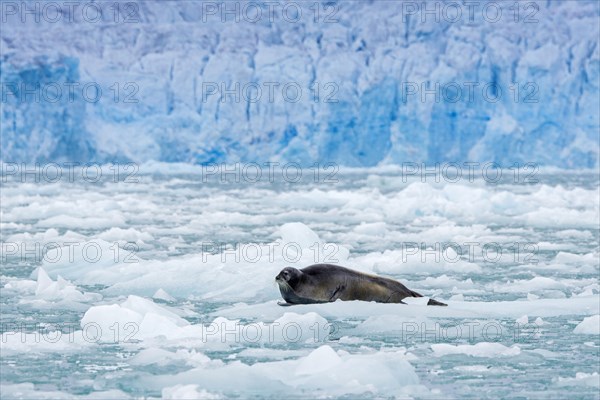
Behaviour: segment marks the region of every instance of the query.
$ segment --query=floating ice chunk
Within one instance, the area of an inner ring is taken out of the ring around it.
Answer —
[[[162,336],[167,339],[177,339],[190,338],[201,344],[219,348],[241,343],[269,343],[276,342],[299,343],[308,341],[322,342],[329,336],[331,327],[327,320],[312,311],[305,314],[287,313],[269,324],[262,322],[243,324],[238,320],[230,320],[219,316],[207,324],[191,324],[180,316],[181,312],[137,296],[132,295],[120,304],[104,305],[92,307],[86,312],[81,321],[81,325],[84,329],[92,327],[101,334],[101,341],[145,340]]]
[[[429,288],[443,288],[445,287],[450,288],[450,287],[458,289],[470,289],[474,287],[473,281],[469,278],[463,281],[456,280],[451,278],[444,274],[440,276],[436,277],[428,277],[421,281],[417,282],[419,286]]]
[[[527,315],[524,315],[518,318],[517,318],[515,322],[518,324],[524,325],[529,323],[529,319]]]
[[[110,342],[113,341],[127,340],[138,331],[139,324],[144,316],[127,308],[123,308],[116,304],[112,305],[104,305],[91,307],[84,315],[80,323],[81,326],[84,331],[93,326],[99,334],[99,340]],[[115,333],[114,329],[116,325],[118,329]]]
[[[279,360],[288,359],[293,357],[304,356],[307,354],[307,349],[303,348],[295,349],[292,350],[288,349],[275,349],[271,347],[263,347],[259,348],[247,348],[238,353],[238,357],[260,359],[261,361],[270,360]]]
[[[369,317],[357,326],[353,331],[353,335],[363,335],[369,338],[369,334],[387,332],[385,333],[396,332],[401,332],[408,335],[414,334],[419,331],[420,327],[425,326],[428,324],[433,325],[433,323],[430,319],[424,318],[405,317],[397,315],[382,315],[380,316],[373,316]]]
[[[143,317],[143,318],[139,324],[139,331],[135,338],[143,339],[160,336],[171,337],[177,335],[180,331],[178,324],[171,319],[159,314],[148,312]]]
[[[342,363],[340,356],[328,345],[323,345],[312,352],[306,357],[301,360],[295,371],[296,375],[303,375],[318,374],[335,367]]]
[[[548,290],[561,290],[567,288],[566,284],[551,278],[538,276],[528,280],[516,280],[512,282],[499,284],[494,284],[493,289],[495,292],[502,293],[522,293],[531,291]]]
[[[578,324],[574,330],[574,333],[579,334],[589,334],[600,335],[600,315],[594,315],[583,319],[585,320]]]
[[[493,372],[490,366],[482,365],[467,365],[465,366],[457,366],[453,367],[453,369],[458,371],[477,372]]]
[[[50,259],[44,258],[42,266],[50,276],[60,275],[79,283],[88,284],[108,283],[132,279],[140,273],[135,267],[139,266],[139,260],[131,256],[131,251],[124,250],[104,240],[89,241],[57,247],[51,250],[52,254]]]
[[[76,331],[73,329],[68,332],[63,332],[50,324],[47,324],[48,331],[27,333],[23,330],[23,326],[15,323],[7,323],[3,325],[5,330],[0,337],[0,347],[3,357],[12,353],[19,353],[23,352],[30,353],[47,353],[62,352],[79,352],[86,348],[94,343],[81,334],[81,331]]]
[[[233,250],[237,254],[225,256],[221,253],[210,253],[217,250],[215,246],[210,249],[202,248],[201,252],[180,257],[173,257],[167,260],[144,260],[117,246],[100,239],[92,242],[81,243],[74,247],[59,247],[56,262],[44,262],[43,266],[52,278],[58,274],[81,284],[102,284],[110,286],[103,291],[107,295],[133,294],[149,297],[156,293],[159,288],[183,297],[193,295],[208,300],[265,300],[280,297],[277,288],[269,284],[283,267],[292,260],[296,259],[294,252],[301,252],[300,257],[294,265],[299,268],[319,262],[341,263],[347,260],[349,252],[346,248],[330,243],[322,243],[316,234],[302,223],[283,224],[284,239],[268,245],[252,243]],[[289,246],[284,251],[282,243],[290,240],[298,240],[303,245]],[[196,283],[204,282],[203,286]]]
[[[85,216],[76,216],[65,214],[58,215],[44,219],[38,222],[38,225],[42,227],[63,227],[73,229],[104,229],[117,226],[126,226],[126,221],[124,217],[120,212],[115,211],[103,213],[103,217]]]
[[[582,230],[569,229],[565,230],[559,231],[555,233],[556,236],[562,238],[566,238],[587,239],[593,239],[593,235],[590,231],[586,230]]]
[[[60,235],[57,229],[51,228],[43,232],[31,233],[28,232],[18,233],[8,236],[7,242],[34,242],[42,244],[45,244],[51,241],[56,242]],[[67,231],[61,239],[74,239],[73,235],[78,239],[84,237],[81,235],[75,234],[71,231]]]
[[[38,269],[37,278],[37,285],[36,289],[35,294],[39,296],[42,292],[49,288],[54,283],[49,277],[42,267]]]
[[[153,364],[161,366],[170,364],[175,361],[181,361],[187,363],[185,364],[196,366],[208,363],[217,364],[219,365],[223,363],[218,360],[212,360],[204,354],[192,349],[193,350],[180,349],[175,352],[173,352],[159,348],[153,347],[143,349],[137,354],[127,360],[130,365],[149,365]]]
[[[156,304],[149,300],[137,296],[131,295],[122,304],[104,305],[91,307],[84,315],[81,321],[81,328],[86,329],[93,326],[99,331],[101,341],[116,341],[138,339],[163,335],[169,336],[179,331],[180,327],[190,325],[187,321],[165,307]]]
[[[199,386],[194,384],[190,384],[188,385],[176,385],[171,387],[163,388],[162,393],[162,399],[169,400],[178,400],[182,399],[189,400],[212,400],[223,399],[224,397],[218,394],[211,393],[203,389],[199,389]]]
[[[487,342],[483,342],[473,345],[453,345],[441,343],[442,344],[432,344],[431,347],[437,357],[456,354],[465,354],[470,356],[479,357],[513,356],[520,354],[521,351],[519,347],[515,345],[507,347],[499,343]]]
[[[368,354],[337,354],[330,346],[322,346],[305,357],[293,362],[296,366],[296,377],[285,382],[289,385],[334,396],[339,396],[345,394],[355,394],[368,392],[375,393],[395,393],[405,386],[418,384],[418,379],[412,366],[406,361],[404,351],[396,352],[379,352]],[[285,370],[281,372],[281,378],[285,378]],[[312,373],[309,368],[317,368]],[[277,367],[275,363],[270,367]],[[322,368],[318,363],[323,363]]]
[[[51,301],[62,301],[87,302],[101,299],[101,295],[93,293],[84,293],[79,290],[72,284],[64,279],[59,275],[56,281],[53,281],[48,275],[44,269],[40,267],[37,271],[37,280],[35,292],[36,298]]]
[[[408,247],[398,250],[386,250],[382,253],[373,252],[365,256],[359,257],[353,261],[366,265],[372,265],[373,272],[384,274],[402,274],[413,273],[417,274],[434,273],[476,273],[481,271],[481,267],[476,264],[450,255],[454,250],[450,247],[444,250],[440,249],[431,249],[422,250],[416,247],[406,246]]]
[[[593,288],[588,288],[586,289],[580,293],[573,294],[573,296],[582,297],[593,296],[596,294]]]
[[[333,303],[300,305],[294,306],[294,310],[298,312],[315,312],[324,317],[334,319],[367,317],[392,314],[405,317],[478,318],[484,316],[488,318],[518,318],[524,314],[548,317],[566,315],[587,315],[600,312],[600,303],[598,295],[587,297],[577,297],[554,299],[541,299],[529,301],[475,301],[448,303],[450,307],[422,306],[416,306],[408,304],[388,304],[371,302],[351,301],[337,301]],[[215,311],[212,315],[220,315],[232,318],[276,318],[282,315],[286,308],[276,306],[276,301],[248,305],[241,303]]]
[[[165,306],[157,304],[147,299],[134,295],[130,295],[121,305],[121,307],[130,309],[144,315],[150,314],[154,314],[162,316],[173,322],[176,326],[186,326],[190,324],[174,312]]]
[[[412,387],[418,385],[419,381],[414,369],[406,359],[404,351],[390,351],[365,354],[350,354],[346,352],[337,353],[328,345],[318,348],[306,356],[298,359],[267,362],[259,362],[249,365],[234,361],[221,366],[206,364],[194,369],[174,375],[153,376],[144,382],[147,387],[161,389],[166,386],[195,384],[210,392],[225,390],[224,395],[240,391],[259,390],[263,394],[281,398],[292,389],[299,390],[311,397],[354,395],[363,393],[393,395],[404,398]],[[235,386],[227,385],[234,378]]]
[[[108,242],[113,242],[117,241],[139,243],[152,241],[154,239],[152,235],[146,232],[142,232],[133,228],[124,229],[116,227],[113,227],[99,234],[97,237]]]
[[[563,207],[540,207],[536,210],[526,213],[522,215],[522,220],[530,226],[537,227],[543,227],[556,226],[586,228],[597,228],[598,212],[591,210],[578,210],[571,208]]]
[[[600,389],[600,376],[597,372],[589,373],[581,372],[577,372],[575,377],[558,377],[557,382],[558,386],[570,386],[583,385],[595,387]]]
[[[155,293],[152,297],[155,299],[163,300],[169,302],[174,302],[177,300],[176,299],[160,287]]]
[[[227,345],[244,342],[249,343],[300,343],[309,342],[313,343],[325,341],[330,336],[331,326],[327,320],[316,313],[312,312],[301,314],[287,312],[270,324],[261,322],[246,324],[241,324],[238,320],[234,320],[218,317],[210,323],[202,327],[202,336],[205,341],[214,344],[219,343]]]
[[[126,361],[131,365],[148,365],[155,364],[160,366],[169,364],[176,360],[180,358],[175,357],[175,353],[159,348],[147,348],[142,350],[137,354]]]
[[[299,245],[303,248],[309,248],[316,243],[320,243],[321,241],[318,235],[307,226],[305,224],[298,222],[294,223],[287,223],[281,226],[279,230],[284,243],[295,243]]]
[[[357,233],[372,236],[384,236],[387,232],[387,226],[385,222],[381,222],[365,223],[364,222],[357,226],[352,230]]]
[[[329,336],[331,327],[327,320],[315,312],[309,312],[305,314],[301,314],[290,312],[286,312],[283,316],[275,320],[272,325],[274,334],[274,339],[278,341],[288,341],[302,342],[311,341],[316,342],[323,341]]]
[[[545,358],[559,358],[561,357],[560,353],[555,352],[544,349],[535,349],[531,350],[528,350],[528,352],[538,354]]]
[[[18,292],[23,295],[34,294],[37,287],[37,282],[32,280],[24,279],[11,279],[4,285],[3,289]]]
[[[577,254],[566,252],[561,251],[554,257],[554,262],[560,264],[588,264],[593,265],[597,263],[598,259],[598,254],[589,253],[583,254]]]
[[[464,295],[461,293],[454,295],[449,298],[450,301],[460,301],[460,302],[464,301]]]
[[[337,264],[342,263],[348,259],[349,254],[349,250],[343,246],[336,244],[323,242],[316,233],[303,223],[297,222],[293,223],[287,223],[281,226],[279,231],[284,245],[294,244],[286,248],[286,256],[289,260],[298,258],[307,265],[322,262],[327,262]]]

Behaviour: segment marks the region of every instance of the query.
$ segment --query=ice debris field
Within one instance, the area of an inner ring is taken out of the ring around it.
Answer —
[[[186,398],[314,398],[322,396],[357,398],[598,398],[600,333],[598,176],[592,173],[572,172],[541,174],[537,183],[423,182],[416,178],[403,183],[393,168],[342,171],[335,183],[314,182],[245,184],[202,183],[192,166],[153,167],[149,164],[140,168],[139,182],[22,183],[8,178],[2,189],[3,268],[1,277],[2,335],[2,398]],[[409,288],[448,303],[449,307],[427,307],[424,299],[410,299],[406,305],[351,302],[281,307],[274,277],[285,266],[303,267],[322,260],[402,280]]]

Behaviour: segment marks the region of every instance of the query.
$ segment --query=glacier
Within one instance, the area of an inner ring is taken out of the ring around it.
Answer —
[[[336,184],[310,181],[291,185],[202,183],[201,166],[167,164],[189,170],[160,174],[140,168],[139,182],[87,182],[79,180],[36,184],[8,178],[1,186],[3,243],[0,247],[0,357],[2,399],[99,399],[288,398],[291,392],[307,398],[495,399],[512,397],[598,399],[600,334],[599,234],[600,200],[597,196],[600,176],[592,172],[564,171],[541,176],[538,185],[511,181],[492,186],[483,181],[402,182],[393,167],[347,169]],[[406,305],[354,301],[279,307],[281,295],[273,279],[284,266],[304,267],[316,262],[334,262],[359,271],[397,279],[417,291],[448,303],[449,307],[426,307],[426,298],[406,299]]]
[[[79,8],[62,3],[2,2],[0,77],[2,82],[1,141],[2,162],[179,162],[197,164],[224,162],[292,161],[308,166],[318,161],[358,167],[417,162],[495,162],[504,166],[529,162],[563,168],[594,168],[599,165],[600,51],[598,47],[600,8],[598,1],[472,2],[400,2],[392,1],[308,2],[175,2],[141,1],[80,3]]]

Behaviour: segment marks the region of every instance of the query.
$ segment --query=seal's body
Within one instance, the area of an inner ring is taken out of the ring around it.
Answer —
[[[387,303],[403,303],[402,299],[409,297],[423,297],[422,295],[410,290],[399,282],[391,279],[363,273],[339,266],[328,264],[315,264],[300,270],[289,267],[284,268],[275,278],[282,296],[286,302],[280,305],[307,304],[333,302],[339,299],[345,301],[357,300]],[[447,305],[430,299],[427,305]]]

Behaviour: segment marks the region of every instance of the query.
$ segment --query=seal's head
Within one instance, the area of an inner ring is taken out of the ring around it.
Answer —
[[[279,286],[282,290],[286,291],[295,287],[299,280],[302,273],[301,271],[295,268],[291,267],[287,267],[280,271],[280,272],[275,278],[275,279]]]

